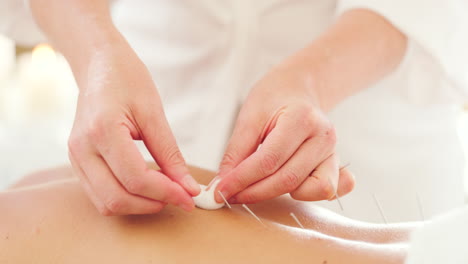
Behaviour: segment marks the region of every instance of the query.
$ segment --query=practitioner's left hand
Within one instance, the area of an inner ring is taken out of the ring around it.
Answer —
[[[288,66],[280,66],[273,69],[253,87],[241,110],[220,167],[219,175],[222,179],[216,190],[216,201],[221,202],[222,200],[217,191],[221,191],[228,200],[233,203],[253,203],[273,198],[289,192],[294,199],[312,201],[329,199],[334,199],[336,190],[339,196],[346,194],[354,188],[354,177],[346,168],[339,170],[339,158],[335,152],[336,139],[334,127],[325,115],[320,103],[320,95],[313,89],[319,83],[307,74],[297,68]]]

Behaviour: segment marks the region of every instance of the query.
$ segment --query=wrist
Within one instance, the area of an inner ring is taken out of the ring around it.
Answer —
[[[104,65],[104,61],[108,61],[114,59],[113,56],[117,56],[118,53],[122,53],[126,50],[130,50],[131,48],[120,33],[115,29],[107,29],[95,35],[99,36],[90,36],[85,39],[78,39],[72,48],[60,49],[70,65],[80,89],[83,87],[82,82],[87,79],[89,73],[94,69],[97,62]]]
[[[316,107],[317,107],[324,112],[328,111],[333,107],[329,101],[331,96],[326,91],[326,84],[322,77],[322,73],[320,72],[319,61],[309,56],[305,56],[299,53],[288,58],[279,65],[278,65],[276,70],[281,72],[275,74],[288,75],[299,87],[291,87],[291,89],[297,88],[302,90]]]
[[[113,94],[124,94],[140,92],[148,88],[154,91],[154,86],[153,81],[149,72],[144,64],[123,37],[115,41],[103,43],[94,47],[91,51],[87,52],[85,58],[74,73],[81,94],[89,95],[94,94],[107,96],[109,92]]]

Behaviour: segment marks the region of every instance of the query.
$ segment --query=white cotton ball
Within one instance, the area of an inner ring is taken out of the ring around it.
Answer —
[[[224,207],[225,203],[218,203],[216,202],[214,193],[218,184],[219,184],[220,180],[221,179],[216,179],[207,191],[207,186],[200,184],[201,191],[199,195],[193,198],[194,201],[196,206],[202,209],[209,210],[215,210]]]

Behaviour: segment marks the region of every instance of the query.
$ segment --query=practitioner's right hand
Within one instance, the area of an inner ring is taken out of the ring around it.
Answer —
[[[200,188],[189,172],[166,119],[158,93],[149,72],[130,47],[113,45],[112,48],[96,53],[88,63],[87,74],[76,78],[80,89],[75,120],[69,141],[69,156],[75,174],[79,176],[86,192],[102,215],[145,214],[158,212],[168,203],[179,206],[188,212],[195,207],[191,196],[198,195]],[[143,140],[146,146],[162,171],[150,170],[132,140]]]

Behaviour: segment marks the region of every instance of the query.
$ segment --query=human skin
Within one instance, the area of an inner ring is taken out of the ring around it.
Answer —
[[[242,108],[220,167],[221,182],[217,187],[232,203],[253,203],[289,193],[297,200],[319,200],[335,198],[335,193],[342,196],[351,191],[354,185],[354,178],[347,168],[339,170],[339,158],[335,151],[335,134],[333,126],[323,114],[346,97],[363,89],[391,72],[402,58],[406,45],[406,37],[382,17],[368,10],[351,10],[338,18],[336,23],[310,44],[273,68],[252,89]],[[160,210],[168,203],[179,206],[190,212],[194,205],[190,197],[200,192],[189,173],[166,119],[157,90],[146,68],[111,21],[108,1],[82,0],[59,1],[51,0],[30,0],[32,12],[38,24],[55,46],[62,52],[69,62],[80,90],[75,121],[69,140],[70,160],[75,172],[80,178],[86,192],[100,212],[105,215],[145,213],[153,213]],[[149,171],[131,139],[143,140],[150,153],[161,168],[161,172]],[[127,203],[117,208],[115,204]],[[217,201],[223,200],[217,195]]]
[[[86,192],[102,215],[154,213],[162,209],[167,203],[179,206],[188,212],[195,207],[191,197],[199,193],[199,187],[189,174],[187,167],[166,119],[156,87],[148,70],[113,24],[109,12],[109,5],[107,1],[83,0],[59,1],[51,0],[30,0],[30,6],[36,21],[53,45],[63,53],[70,65],[79,88],[79,94],[75,119],[69,140],[69,155],[75,174],[79,176]],[[142,140],[153,157],[160,167],[161,171],[150,170],[132,140]],[[117,208],[115,204],[127,204]]]
[[[380,15],[367,9],[353,9],[342,14],[327,30],[311,43],[287,58],[273,68],[253,86],[242,107],[222,162],[219,175],[223,178],[217,188],[232,202],[252,203],[272,198],[288,192],[294,199],[312,201],[334,198],[338,180],[352,184],[352,176],[347,169],[339,170],[340,161],[335,149],[336,137],[333,125],[326,116],[327,112],[344,99],[366,88],[385,77],[397,67],[404,56],[407,41],[406,36]],[[353,188],[338,189],[338,194],[342,196]],[[218,194],[217,201],[222,201]]]
[[[0,211],[9,213],[2,216],[0,228],[0,263],[100,263],[221,263],[288,263],[292,260],[296,263],[403,263],[406,250],[405,242],[413,225],[389,225],[367,224],[342,217],[328,211],[284,196],[249,206],[262,219],[264,226],[251,217],[241,206],[236,205],[231,209],[225,208],[213,211],[198,209],[188,213],[170,205],[157,214],[150,215],[102,217],[94,208],[68,167],[32,174],[0,194]],[[206,184],[214,177],[214,173],[192,167],[191,173],[201,183]],[[300,229],[288,213],[294,212],[307,229]]]

